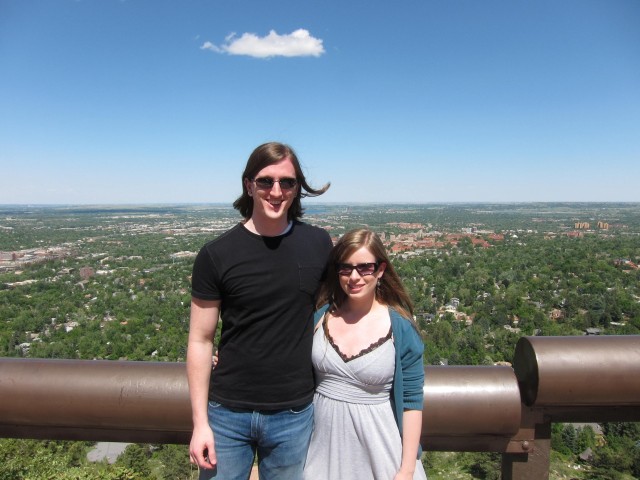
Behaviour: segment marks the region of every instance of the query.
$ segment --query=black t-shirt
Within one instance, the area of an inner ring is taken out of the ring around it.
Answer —
[[[279,409],[292,407],[311,401],[314,388],[311,359],[313,324],[314,297],[332,244],[329,234],[322,229],[300,222],[294,222],[288,233],[277,237],[266,237],[255,234],[239,224],[204,246],[195,260],[192,279],[192,296],[204,300],[221,300],[222,333],[219,347],[219,360],[211,376],[208,398],[229,407],[259,409]]]

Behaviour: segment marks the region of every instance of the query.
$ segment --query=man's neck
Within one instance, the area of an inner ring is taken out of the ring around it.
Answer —
[[[275,222],[269,221],[256,221],[256,219],[252,217],[244,223],[245,228],[254,233],[262,236],[273,237],[281,235],[286,232],[289,227],[289,221],[285,218],[283,222],[279,221]]]

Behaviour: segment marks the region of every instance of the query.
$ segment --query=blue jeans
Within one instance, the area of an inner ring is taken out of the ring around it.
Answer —
[[[217,460],[217,468],[212,470],[200,469],[199,480],[247,480],[257,452],[259,475],[260,480],[301,480],[304,465],[313,427],[313,403],[297,408],[272,411],[258,411],[228,408],[216,402],[209,402],[208,409],[209,422],[213,430]]]

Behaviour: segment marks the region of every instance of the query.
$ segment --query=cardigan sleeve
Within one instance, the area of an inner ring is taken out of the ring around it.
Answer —
[[[403,410],[423,410],[423,404],[424,371],[423,360],[424,345],[418,333],[406,319],[403,331],[403,345],[401,353],[401,361],[403,376]]]

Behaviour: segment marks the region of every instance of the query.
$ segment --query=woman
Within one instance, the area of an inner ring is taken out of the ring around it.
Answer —
[[[423,344],[412,320],[412,304],[377,235],[369,230],[360,229],[347,232],[336,244],[329,257],[325,279],[320,287],[312,356],[316,378],[316,391],[314,399],[315,423],[304,472],[305,480],[349,479],[425,479],[426,475],[419,459],[421,451],[419,442],[421,433],[424,372],[422,360]]]

